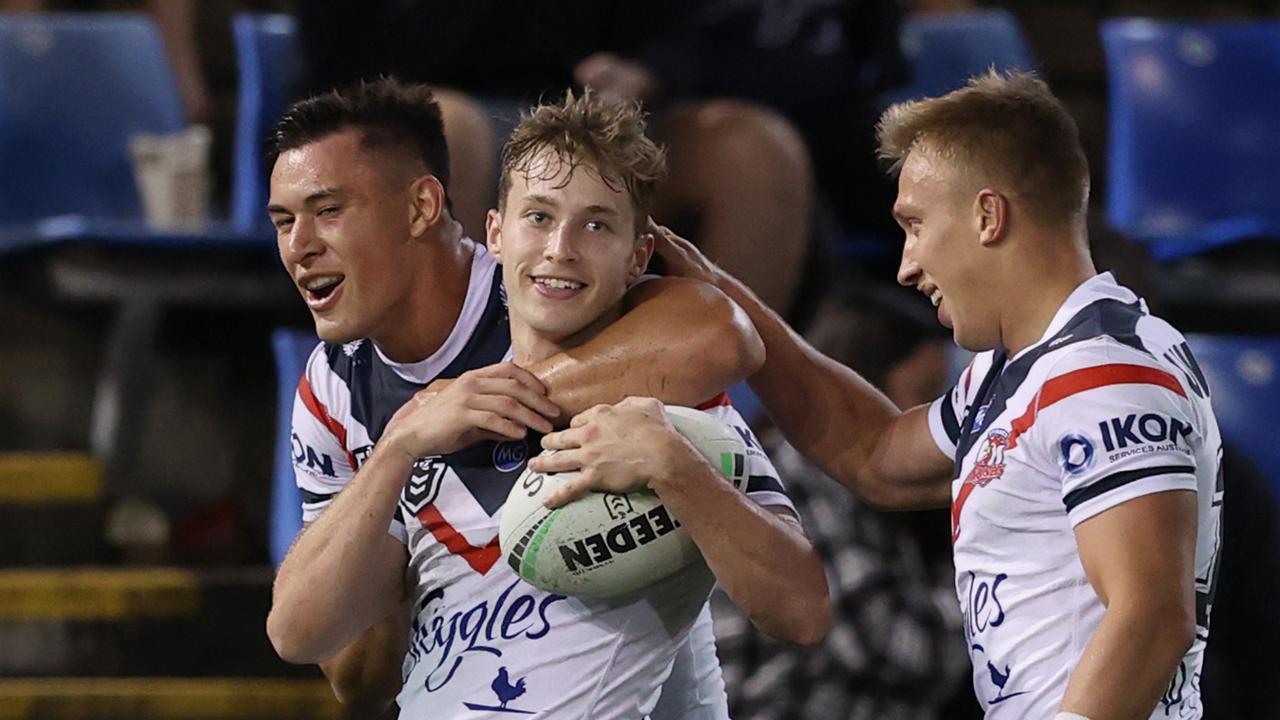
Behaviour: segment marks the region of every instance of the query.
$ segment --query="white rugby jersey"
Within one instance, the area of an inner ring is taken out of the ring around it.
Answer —
[[[496,718],[517,715],[561,719],[727,720],[727,708],[706,601],[715,579],[702,563],[696,564],[627,601],[590,601],[544,592],[525,583],[501,560],[497,536],[500,508],[528,458],[540,451],[538,436],[524,441],[480,444],[453,454],[420,459],[407,482],[390,532],[407,545],[410,557],[407,579],[412,594],[413,622],[399,703],[405,718]],[[452,334],[434,355],[416,364],[389,362],[371,342],[318,346],[300,383],[293,417],[295,472],[303,496],[303,521],[312,522],[354,475],[396,410],[416,391],[437,378],[447,378],[510,358],[510,336],[501,274],[494,258],[478,245],[467,297]],[[749,494],[760,504],[793,510],[775,471],[750,431],[722,394],[705,409],[735,427],[747,443],[750,468]]]
[[[1197,635],[1150,718],[1202,718],[1199,684],[1220,547],[1221,443],[1205,380],[1180,332],[1149,313],[1144,302],[1105,273],[1090,279],[1077,288],[1058,311],[1039,342],[1010,358],[998,350],[977,355],[950,393],[931,405],[929,425],[939,449],[957,459],[952,484],[952,529],[958,595],[965,620],[977,697],[991,720],[1052,717],[1060,705],[1071,673],[1106,611],[1084,573],[1072,529],[1080,523],[1134,497],[1170,490],[1195,490],[1199,506],[1196,557]]]

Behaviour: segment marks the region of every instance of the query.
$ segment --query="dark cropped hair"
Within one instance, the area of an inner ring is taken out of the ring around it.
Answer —
[[[360,130],[364,147],[395,152],[410,152],[420,160],[428,172],[435,176],[447,190],[449,182],[449,157],[440,108],[430,87],[422,84],[405,83],[387,76],[374,82],[362,82],[301,100],[291,105],[277,122],[267,140],[266,154],[269,165],[273,165],[279,155],[348,129]]]

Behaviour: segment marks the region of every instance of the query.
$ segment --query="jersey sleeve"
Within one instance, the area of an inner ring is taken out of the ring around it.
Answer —
[[[773,463],[765,452],[761,444],[742,417],[727,401],[726,395],[726,403],[703,409],[730,426],[738,433],[747,449],[748,479],[746,494],[763,507],[783,510],[798,518],[798,514]]]
[[[291,447],[295,479],[301,495],[303,523],[313,522],[331,502],[333,498],[353,477],[356,467],[356,460],[346,444],[347,432],[339,418],[346,416],[345,410],[350,403],[349,394],[341,380],[329,370],[322,343],[311,354],[297,388],[292,417]]]
[[[984,376],[990,370],[992,363],[992,353],[986,352],[976,356],[962,372],[954,385],[948,392],[931,403],[928,412],[928,426],[935,444],[945,456],[954,457],[957,451],[962,422]]]
[[[1196,414],[1181,378],[1172,369],[1135,350],[1094,347],[1059,360],[1026,413],[1012,423],[1010,446],[1026,440],[1040,464],[1061,487],[1061,499],[1073,527],[1119,504],[1144,495],[1172,490],[1197,490],[1196,448],[1203,443],[1203,428],[1197,427]]]

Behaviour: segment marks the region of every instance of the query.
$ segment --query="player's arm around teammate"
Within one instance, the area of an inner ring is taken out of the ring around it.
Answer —
[[[745,311],[763,340],[768,352],[763,367],[751,377],[751,384],[769,410],[770,416],[793,445],[830,475],[873,504],[892,509],[911,509],[946,506],[950,500],[950,478],[953,461],[937,449],[928,429],[928,404],[901,411],[881,392],[849,368],[818,352],[742,283],[710,262],[693,245],[664,227],[652,226],[656,252],[665,259],[670,274],[703,281],[720,289]]]
[[[546,386],[549,398],[562,409],[564,421],[596,404],[617,402],[629,396],[659,396],[671,403],[692,406],[755,373],[764,363],[764,347],[748,316],[720,290],[706,283],[681,277],[653,278],[630,289],[624,298],[623,314],[593,338],[569,352],[562,352],[528,367]]]
[[[599,405],[575,417],[567,430],[547,435],[542,444],[559,452],[534,458],[530,467],[547,472],[582,469],[580,478],[557,493],[548,504],[557,507],[590,490],[626,492],[645,487],[655,492],[686,529],[703,554],[719,585],[762,631],[782,640],[810,646],[823,640],[832,620],[828,587],[820,558],[792,514],[765,509],[729,484],[669,422],[658,399],[632,397],[614,405]]]
[[[559,411],[545,396],[545,388],[535,377],[509,362],[466,373],[441,392],[422,390],[396,412],[368,461],[320,518],[301,534],[279,568],[273,592],[273,602],[267,625],[268,635],[281,658],[294,663],[319,663],[329,659],[400,608],[406,597],[404,575],[408,557],[405,546],[388,534],[405,481],[418,458],[451,452],[485,439],[508,440],[523,438],[529,428],[547,433]]]

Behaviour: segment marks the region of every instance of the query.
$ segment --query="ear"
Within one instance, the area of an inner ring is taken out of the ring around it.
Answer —
[[[421,237],[441,220],[445,209],[445,191],[439,180],[433,175],[428,174],[419,177],[413,181],[410,187],[411,200],[409,224],[411,236],[416,238]]]
[[[502,217],[496,209],[490,209],[487,214],[485,227],[486,235],[486,245],[490,252],[499,263],[502,263],[501,252],[501,231]]]
[[[1008,199],[1002,194],[990,188],[983,188],[976,195],[974,205],[974,220],[980,243],[986,247],[999,241],[1006,235],[1009,220],[1008,216],[1009,206]]]
[[[654,250],[655,244],[654,236],[646,229],[637,237],[632,255],[632,262],[628,270],[627,280],[630,284],[642,275],[647,267]]]

